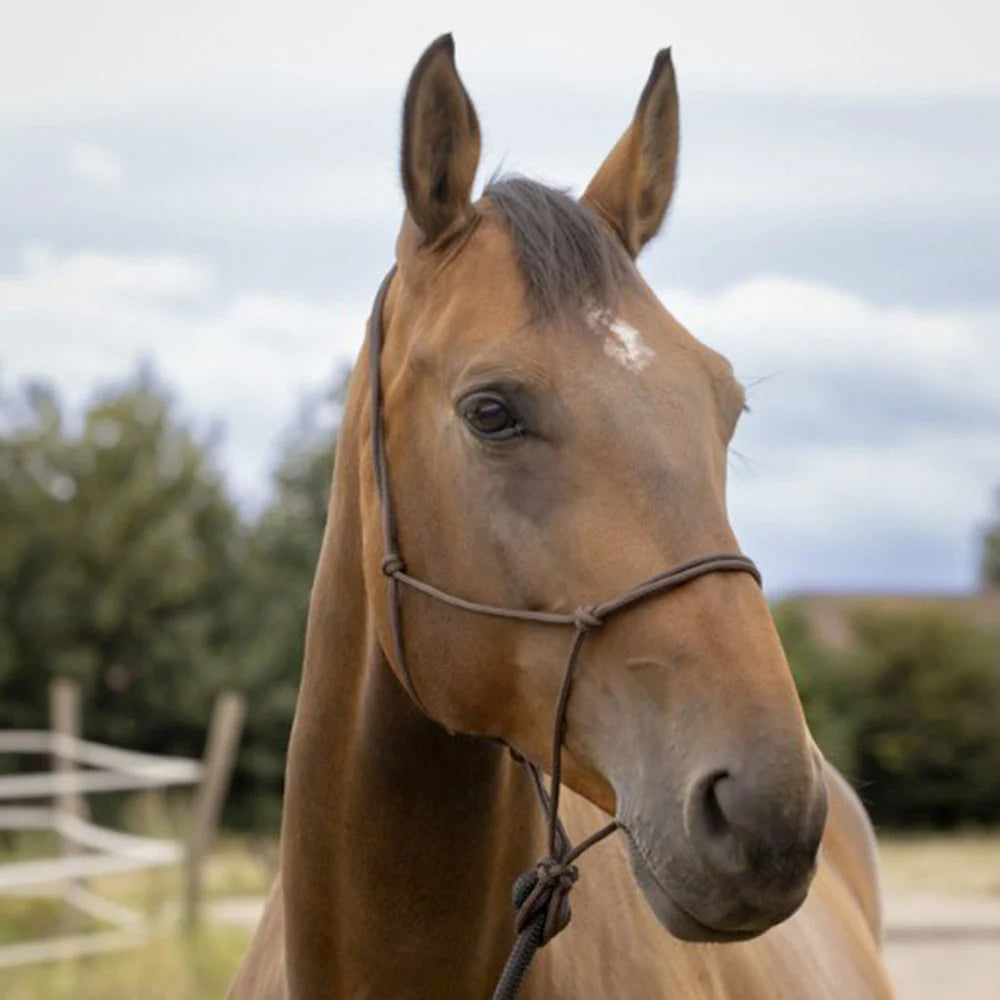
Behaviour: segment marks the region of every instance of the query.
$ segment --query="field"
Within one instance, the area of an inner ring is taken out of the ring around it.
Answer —
[[[994,1000],[1000,996],[1000,834],[941,838],[915,837],[884,838],[881,845],[886,906],[886,958],[901,1000],[937,1000],[943,996],[957,1000]]]
[[[894,897],[917,893],[950,896],[990,896],[1000,900],[1000,831],[993,834],[969,834],[944,837],[895,835],[879,838],[884,892]]]
[[[216,1000],[224,994],[229,979],[248,943],[253,928],[244,921],[227,922],[213,919],[215,911],[227,909],[223,901],[257,901],[268,888],[275,861],[275,845],[228,838],[214,851],[205,874],[208,919],[199,931],[185,935],[172,929],[180,893],[179,872],[172,870],[124,875],[92,880],[92,888],[117,901],[161,916],[163,931],[141,947],[73,961],[0,970],[0,995],[6,1000]],[[80,933],[101,929],[99,923],[69,912],[52,899],[0,897],[0,945],[62,933]],[[42,854],[51,847],[42,838],[19,839],[3,853],[0,861]]]
[[[228,838],[214,853],[206,875],[210,918],[199,932],[185,935],[169,931],[169,922],[178,891],[176,872],[148,873],[95,881],[95,885],[114,898],[164,915],[164,933],[140,948],[68,962],[0,971],[0,996],[12,1000],[219,1000],[249,939],[256,905],[270,882],[275,856],[273,845]],[[969,835],[946,837],[904,836],[884,838],[881,845],[887,905],[887,958],[900,989],[900,1000],[947,996],[967,1000],[986,1000],[1000,994],[1000,835]],[[0,944],[65,930],[66,915],[58,905],[46,900],[0,898]],[[17,842],[5,855],[38,852],[38,842]],[[73,930],[89,930],[95,926],[76,921]]]

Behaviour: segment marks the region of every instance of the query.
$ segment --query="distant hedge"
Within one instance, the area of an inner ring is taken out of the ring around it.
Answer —
[[[1000,822],[1000,626],[986,626],[957,609],[916,608],[912,611],[865,609],[853,612],[848,623],[854,639],[844,650],[832,651],[817,640],[806,608],[792,600],[778,606],[775,614],[812,731],[823,752],[853,781],[875,821],[897,827],[929,826],[946,827],[967,823]]]

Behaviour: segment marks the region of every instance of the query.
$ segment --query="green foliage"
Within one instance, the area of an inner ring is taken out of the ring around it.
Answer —
[[[316,405],[305,412],[276,473],[273,501],[253,522],[242,522],[212,461],[210,449],[179,422],[166,392],[148,377],[141,377],[88,407],[79,429],[70,428],[53,393],[36,388],[5,404],[0,457],[0,727],[46,727],[49,680],[66,675],[81,683],[86,736],[148,751],[201,755],[211,705],[218,691],[231,686],[248,694],[248,714],[235,776],[230,816],[258,825],[275,826],[279,813],[285,749],[296,697],[310,587],[324,527],[333,456],[334,433],[318,419]]]
[[[858,776],[865,787],[874,816],[899,824],[951,825],[964,820],[997,821],[1000,817],[1000,660],[1000,630],[988,630],[954,613],[927,611],[913,614],[862,614],[857,621],[864,683],[858,735]]]
[[[855,613],[849,623],[853,638],[845,651],[831,653],[814,635],[806,605],[791,600],[776,608],[776,616],[815,739],[826,755],[854,781],[875,820],[897,826],[949,826],[970,821],[997,822],[1000,818],[1000,627],[986,628],[957,608],[916,606],[911,610],[882,611],[873,606]]]
[[[775,618],[794,679],[814,738],[826,757],[844,773],[850,775],[856,772],[859,681],[856,661],[852,657],[831,650],[817,641],[804,608],[795,601],[785,601],[774,609]]]
[[[984,586],[988,588],[1000,588],[1000,490],[996,495],[997,514],[994,521],[984,533],[981,560],[981,579]]]
[[[0,439],[0,674],[4,689],[0,713],[1,727],[39,725],[45,718],[48,681],[55,676],[70,676],[82,683],[88,728],[108,741],[153,749],[199,749],[211,696],[228,680],[225,652],[233,627],[226,610],[234,580],[238,521],[205,448],[174,420],[166,393],[147,378],[141,379],[90,407],[79,430],[69,429],[53,394],[36,388],[28,393],[26,412]]]
[[[306,411],[274,476],[274,499],[249,530],[238,596],[242,635],[235,654],[240,662],[241,688],[249,694],[247,722],[233,785],[239,822],[256,827],[275,827],[279,814],[287,739],[294,711],[303,656],[305,627],[311,588],[324,530],[334,455],[335,433],[321,425],[312,409]]]

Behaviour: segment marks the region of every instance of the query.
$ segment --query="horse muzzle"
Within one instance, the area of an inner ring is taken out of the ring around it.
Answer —
[[[682,807],[658,823],[640,803],[644,797],[623,796],[620,819],[626,831],[630,861],[637,884],[660,923],[676,937],[690,941],[734,941],[752,938],[792,915],[805,900],[815,870],[817,853],[827,813],[826,791],[817,762],[813,778],[800,781],[797,794],[781,784],[776,787],[764,786],[747,768],[711,770],[689,784]]]

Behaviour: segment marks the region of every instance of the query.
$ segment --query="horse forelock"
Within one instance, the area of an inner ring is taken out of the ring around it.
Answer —
[[[512,241],[518,266],[527,286],[528,303],[537,319],[545,320],[586,308],[614,309],[622,291],[635,275],[634,267],[622,244],[588,208],[563,191],[517,175],[506,175],[490,179],[483,193],[487,204],[501,219]]]

